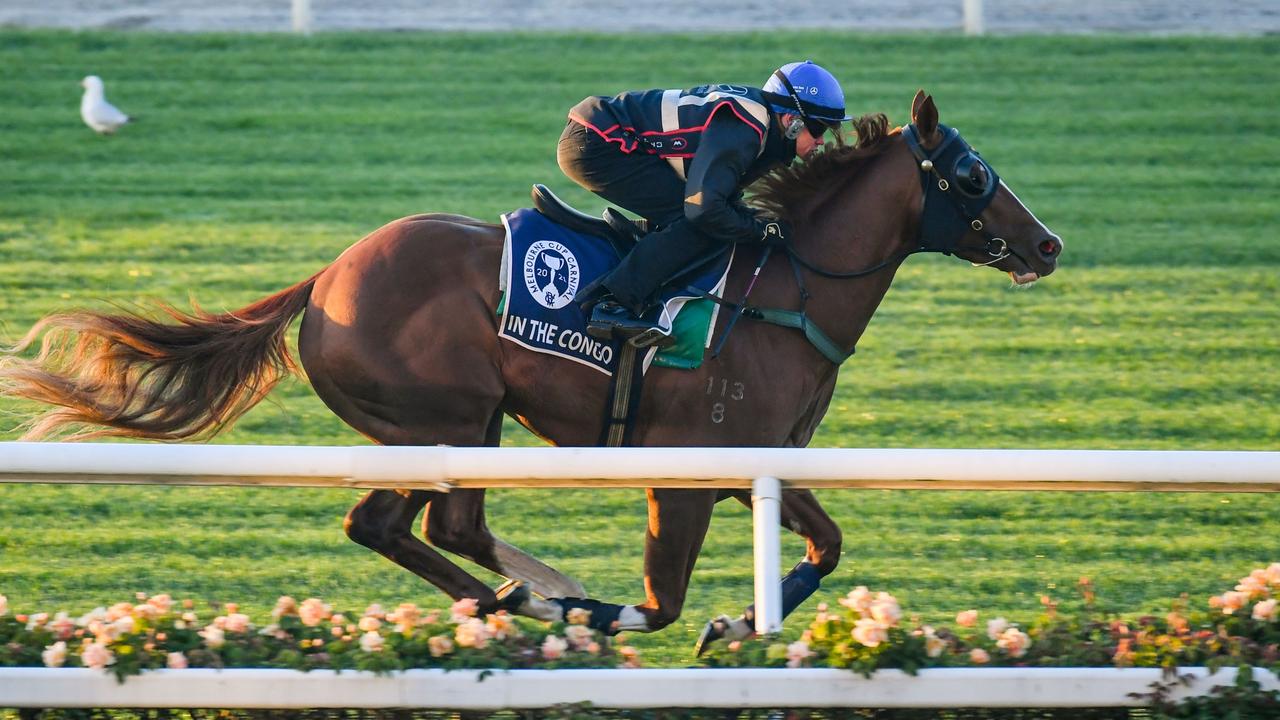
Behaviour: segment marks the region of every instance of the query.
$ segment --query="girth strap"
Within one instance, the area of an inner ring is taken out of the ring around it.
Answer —
[[[751,319],[784,327],[801,330],[809,342],[827,359],[838,366],[854,355],[857,347],[846,353],[832,340],[803,312],[787,310],[763,308],[746,308],[743,314]]]

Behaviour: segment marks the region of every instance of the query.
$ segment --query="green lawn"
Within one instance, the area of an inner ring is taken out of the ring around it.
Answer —
[[[207,308],[235,308],[310,275],[366,232],[395,217],[428,210],[487,217],[527,204],[528,184],[542,180],[588,211],[603,205],[559,176],[553,154],[566,109],[585,95],[714,81],[758,84],[781,62],[807,56],[836,71],[856,112],[884,111],[901,123],[917,86],[934,93],[944,122],[958,126],[1067,246],[1059,273],[1027,290],[1015,290],[998,274],[944,258],[914,258],[905,266],[843,376],[816,446],[917,447],[1277,449],[1280,349],[1280,120],[1275,115],[1280,39],[1020,37],[782,33],[719,37],[404,33],[236,36],[0,31],[0,328],[10,341],[42,314],[72,306],[194,299]],[[1264,495],[844,492],[820,496],[846,530],[845,559],[819,595],[829,601],[858,583],[897,594],[911,611],[937,623],[966,608],[1028,620],[1046,592],[1071,604],[1081,575],[1096,580],[1103,604],[1125,612],[1158,610],[1183,591],[1198,604],[1256,566],[1280,560],[1280,499]],[[343,537],[341,517],[359,495],[342,491],[0,486],[0,590],[16,610],[84,610],[144,591],[240,603],[263,614],[279,595],[322,596],[344,609],[407,600],[441,606],[443,596]],[[641,590],[642,494],[627,491],[491,492],[491,524],[500,534],[579,578],[598,597],[633,602]],[[744,507],[725,504],[717,513],[681,623],[657,635],[634,639],[652,663],[685,665],[695,632],[709,615],[736,611],[751,598],[750,519]],[[362,441],[329,414],[303,383],[291,381],[218,442],[347,445]],[[78,79],[89,72],[104,77],[109,99],[141,119],[114,137],[97,137],[77,118]],[[1,404],[7,432],[30,408]],[[524,446],[537,441],[512,425],[504,442]],[[799,558],[803,546],[789,538],[785,559]]]

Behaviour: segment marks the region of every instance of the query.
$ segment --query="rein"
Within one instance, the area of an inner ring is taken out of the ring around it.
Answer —
[[[736,304],[708,294],[703,294],[720,304],[733,308],[736,314],[757,321],[801,330],[810,344],[832,363],[839,366],[856,352],[856,346],[847,353],[813,322],[804,309],[810,296],[804,284],[801,268],[820,276],[832,279],[856,279],[869,276],[900,263],[913,254],[931,252],[953,255],[957,250],[981,250],[993,259],[985,263],[971,263],[975,266],[991,265],[1014,254],[1006,241],[987,230],[980,216],[991,203],[999,186],[999,176],[960,135],[957,129],[938,124],[944,140],[928,152],[922,145],[915,124],[910,124],[902,128],[902,135],[917,162],[923,197],[920,226],[916,247],[897,253],[874,265],[854,271],[832,271],[818,267],[801,257],[792,245],[783,246],[800,290],[801,306],[799,310],[760,308],[746,304],[754,281],[748,288],[742,300]],[[986,241],[982,247],[962,247],[959,243],[969,230],[980,232]],[[733,326],[729,323],[712,357],[717,356]],[[977,174],[986,179],[981,189],[975,186],[975,167],[981,165]]]

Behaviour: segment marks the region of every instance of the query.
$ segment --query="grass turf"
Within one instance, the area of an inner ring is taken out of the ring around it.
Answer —
[[[921,85],[936,95],[943,122],[958,126],[1067,246],[1060,273],[1025,292],[1012,290],[997,274],[943,258],[914,258],[906,265],[843,376],[815,446],[1275,449],[1280,435],[1277,320],[1280,125],[1266,90],[1276,86],[1276,38],[966,37],[797,33],[716,36],[386,33],[296,36],[79,33],[1,30],[0,113],[0,322],[10,339],[43,314],[70,306],[196,299],[207,308],[236,308],[313,273],[364,233],[394,217],[422,211],[458,212],[488,219],[526,203],[529,183],[550,180],[559,193],[589,211],[603,204],[558,177],[553,150],[567,108],[584,95],[716,81],[757,84],[779,63],[804,55],[827,65],[845,82],[853,111],[884,111],[902,123],[912,92]],[[933,623],[969,607],[1026,621],[1045,592],[1071,603],[1079,576],[1096,579],[1103,603],[1125,612],[1153,611],[1184,590],[1198,602],[1276,555],[1280,502],[1268,495],[843,492],[820,496],[846,532],[845,559],[818,597],[829,600],[858,583],[893,592]],[[147,591],[226,601],[263,613],[279,594],[320,595],[344,608],[409,600],[440,606],[444,596],[341,536],[341,516],[358,495],[340,491],[0,486],[0,590],[17,610],[83,610]],[[490,522],[501,535],[581,579],[597,597],[634,602],[640,591],[643,496],[627,491],[491,492]],[[656,664],[684,665],[696,630],[709,615],[738,610],[751,596],[749,516],[727,503],[718,510],[680,623],[660,634],[632,638]],[[343,444],[360,442],[301,383],[292,381],[218,440],[237,443]],[[113,138],[95,137],[76,117],[77,79],[91,72],[105,77],[109,99],[141,119]],[[512,425],[506,444],[537,443]],[[784,557],[799,558],[803,546],[789,538]],[[12,425],[30,410],[7,403]],[[787,626],[798,632],[813,600]]]

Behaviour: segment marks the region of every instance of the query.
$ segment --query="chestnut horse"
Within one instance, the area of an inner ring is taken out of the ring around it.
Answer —
[[[317,395],[347,424],[379,444],[497,446],[504,413],[557,446],[592,445],[601,433],[609,380],[594,370],[498,339],[497,280],[504,235],[502,226],[454,215],[428,214],[399,219],[371,233],[310,279],[234,312],[187,314],[168,307],[162,321],[129,313],[78,312],[50,315],[31,329],[23,348],[50,331],[37,358],[6,357],[0,375],[6,394],[57,406],[32,422],[30,438],[73,429],[73,437],[105,435],[171,440],[210,437],[261,399],[281,376],[296,369],[285,342],[292,319],[303,313],[298,338],[300,361]],[[792,222],[795,242],[764,265],[746,312],[719,353],[694,370],[651,369],[632,440],[642,446],[806,446],[829,405],[841,361],[850,355],[903,260],[913,252],[939,251],[1007,272],[1020,284],[1051,274],[1062,245],[954,130],[939,124],[934,100],[919,92],[912,107],[912,124],[891,132],[883,115],[867,115],[856,123],[858,144],[832,146],[805,164],[776,171],[758,187],[757,202]],[[347,535],[457,598],[475,598],[486,613],[503,607],[544,619],[558,619],[571,608],[589,608],[594,626],[606,630],[657,631],[678,618],[715,502],[727,496],[747,501],[746,493],[679,489],[649,489],[643,601],[628,606],[583,599],[582,586],[494,536],[484,520],[484,491],[370,491],[344,521]],[[838,563],[842,533],[808,490],[784,492],[783,524],[808,540],[806,556],[784,580],[784,613],[794,609]],[[524,585],[501,595],[436,551],[447,550]],[[749,263],[734,265],[725,297],[741,297],[753,273]],[[713,636],[747,628],[741,618],[718,626]],[[425,506],[422,540],[412,533],[412,523]],[[722,312],[716,332],[721,335],[731,313]]]

